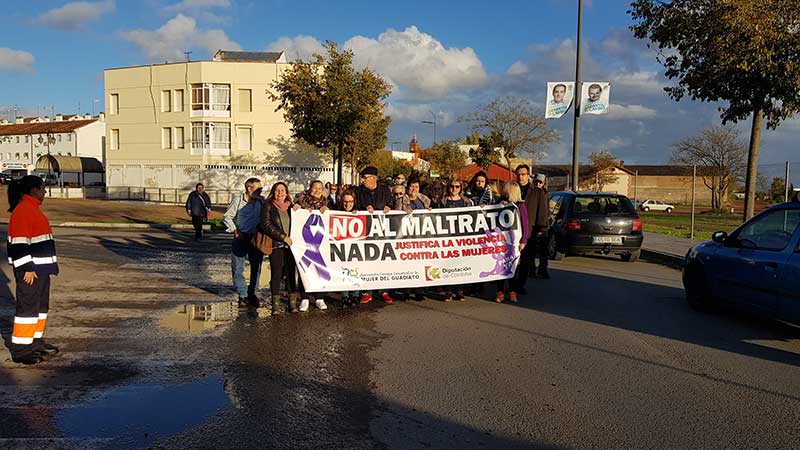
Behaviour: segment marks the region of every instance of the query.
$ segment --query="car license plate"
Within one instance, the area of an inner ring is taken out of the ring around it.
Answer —
[[[623,236],[596,236],[592,238],[594,244],[602,244],[623,245]]]

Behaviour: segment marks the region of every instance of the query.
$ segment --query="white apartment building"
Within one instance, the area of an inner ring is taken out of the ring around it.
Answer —
[[[284,120],[282,111],[276,111],[277,103],[269,99],[267,91],[289,66],[282,52],[232,52],[220,50],[211,61],[193,61],[108,69],[104,71],[106,110],[106,123],[109,146],[106,169],[109,194],[121,190],[161,188],[176,190],[193,189],[196,182],[203,182],[208,190],[241,191],[246,177],[260,177],[267,190],[275,180],[287,181],[293,193],[306,186],[310,180],[333,181],[333,166],[322,162],[317,152],[302,148],[291,140],[290,125]]]
[[[104,117],[102,113],[96,117],[75,115],[66,115],[57,114],[52,120],[49,116],[25,118],[19,117],[13,123],[4,119],[0,121],[0,170],[25,170],[29,175],[33,172],[38,158],[44,155],[93,157],[105,165],[105,128]]]

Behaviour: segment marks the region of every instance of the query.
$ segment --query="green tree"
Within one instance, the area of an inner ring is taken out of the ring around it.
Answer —
[[[403,174],[408,178],[412,172],[412,167],[408,164],[405,161],[393,158],[391,153],[386,151],[377,151],[372,154],[369,160],[369,163],[377,168],[379,173],[379,178],[392,177],[399,173]]]
[[[588,158],[590,163],[591,170],[581,178],[581,183],[585,186],[592,186],[597,192],[602,191],[605,185],[616,182],[618,177],[612,173],[614,167],[618,166],[619,162],[611,153],[606,150],[601,150],[603,151],[591,153]]]
[[[479,143],[480,135],[477,131],[473,131],[473,132],[467,135],[461,142],[461,144],[466,145],[478,145]]]
[[[456,142],[451,140],[446,140],[438,143],[431,148],[423,150],[421,158],[429,162],[431,170],[437,172],[441,177],[450,178],[456,175],[460,169],[464,168],[467,164],[467,157],[459,148]]]
[[[382,109],[375,109],[365,116],[363,120],[358,123],[355,133],[348,139],[347,145],[344,149],[344,159],[351,168],[352,177],[351,182],[356,183],[355,178],[358,172],[369,164],[370,158],[385,147],[387,140],[387,131],[391,121],[390,117],[384,115]]]
[[[784,201],[785,197],[785,179],[780,177],[773,177],[769,190],[769,200],[779,203]]]
[[[502,136],[495,132],[494,132],[487,136],[479,136],[478,138],[477,147],[469,150],[469,156],[475,164],[485,169],[500,160],[500,151],[502,150],[503,146]]]
[[[318,147],[322,151],[332,149],[334,161],[338,163],[338,182],[342,183],[342,166],[344,158],[344,150],[362,124],[369,121],[369,116],[384,106],[383,102],[391,92],[390,84],[367,68],[357,72],[353,67],[353,52],[349,50],[340,51],[335,43],[327,41],[324,45],[328,56],[314,54],[309,63],[299,60],[292,62],[291,67],[283,73],[281,77],[271,85],[272,91],[268,91],[268,98],[279,103],[276,110],[283,110],[285,120],[291,124],[292,137]]]
[[[536,111],[531,102],[526,99],[508,97],[495,100],[476,111],[461,117],[459,120],[471,125],[474,131],[502,137],[503,153],[507,161],[526,153],[533,159],[534,163],[544,150],[545,146],[560,139],[557,131],[551,130],[541,111]],[[511,172],[511,166],[509,162],[509,172]]]
[[[677,85],[664,88],[671,98],[679,100],[687,94],[691,99],[712,102],[726,102],[727,106],[719,107],[723,124],[752,118],[746,177],[745,220],[753,216],[762,121],[766,118],[767,128],[774,129],[784,120],[800,110],[800,62],[797,57],[800,46],[800,2],[787,0],[673,0],[669,2],[658,0],[634,0],[629,11],[635,23],[631,28],[637,38],[650,40],[659,50],[658,61],[666,67],[665,76],[677,80]]]

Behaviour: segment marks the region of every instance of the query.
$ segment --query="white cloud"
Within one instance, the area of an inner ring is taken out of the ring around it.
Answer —
[[[401,32],[390,28],[375,39],[362,36],[355,36],[345,42],[344,47],[354,51],[354,64],[360,68],[367,67],[377,72],[391,84],[397,88],[392,97],[413,97],[440,98],[447,96],[453,90],[478,88],[483,86],[488,82],[488,77],[480,60],[472,48],[447,48],[438,40],[414,26],[410,26]],[[288,59],[293,59],[298,55],[302,58],[307,58],[311,52],[320,52],[321,44],[317,39],[307,36],[300,36],[296,38],[283,37],[267,47],[271,50],[286,50]]]
[[[286,37],[282,37],[267,46],[266,51],[284,51],[286,55],[287,60],[291,61],[298,59],[308,61],[314,53],[325,55],[324,47],[321,42],[312,36],[301,35],[293,38]]]
[[[608,117],[615,120],[640,119],[647,119],[656,117],[658,111],[641,105],[632,105],[614,104],[612,98],[612,103],[609,108]]]
[[[157,61],[166,60],[180,60],[184,58],[184,52],[194,49],[206,49],[211,55],[220,49],[233,50],[241,50],[240,45],[229,39],[225,32],[217,29],[207,30],[198,29],[194,18],[179,14],[157,30],[136,30],[123,32],[119,35],[124,39],[136,45],[149,59]]]
[[[528,65],[521,61],[516,61],[510,66],[506,72],[507,75],[511,76],[515,76],[526,75],[529,71]]]
[[[99,2],[87,2],[81,1],[68,3],[61,7],[49,10],[38,17],[37,22],[44,25],[66,30],[76,30],[81,28],[90,22],[98,19],[103,15],[111,12],[115,10],[115,0],[107,0]]]
[[[0,71],[32,72],[35,60],[34,56],[30,52],[0,47]]]
[[[435,110],[435,106],[427,104],[408,104],[396,102],[390,102],[385,109],[385,114],[391,116],[393,120],[407,121],[419,123],[423,121],[432,121],[435,113],[437,129],[447,127],[455,123],[455,115],[449,111]]]
[[[635,72],[619,72],[611,75],[610,79],[616,92],[620,92],[620,89],[629,95],[665,95],[663,89],[667,84],[659,80],[659,76],[657,72],[651,71],[637,71]]]
[[[177,12],[196,11],[207,9],[220,8],[229,8],[231,4],[230,0],[184,0],[180,2],[166,7],[165,11],[173,13]]]

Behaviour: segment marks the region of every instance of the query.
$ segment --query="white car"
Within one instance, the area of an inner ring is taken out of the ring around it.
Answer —
[[[669,204],[655,200],[647,199],[640,203],[639,206],[640,209],[645,212],[654,211],[663,211],[667,213],[671,213],[675,207]]]

